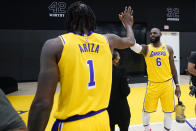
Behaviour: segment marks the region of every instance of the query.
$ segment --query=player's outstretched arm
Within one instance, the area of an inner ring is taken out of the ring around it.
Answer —
[[[125,10],[123,13],[122,11],[120,15],[119,13],[119,18],[121,21],[125,29],[127,29],[127,27],[129,27],[126,23],[130,23],[128,24],[132,26],[131,27],[132,27],[134,23],[133,14],[133,10],[131,8],[127,8],[131,10],[130,13],[131,11],[131,15],[130,20],[127,20],[125,17],[126,12],[126,8],[125,6]],[[145,56],[147,55],[148,46],[143,44],[144,45],[140,45],[136,43],[136,40],[134,44],[130,46],[131,50],[132,50],[137,53],[140,54],[141,54]],[[128,36],[132,34],[128,34],[129,32],[127,32],[127,37]],[[135,38],[134,39],[135,41]]]

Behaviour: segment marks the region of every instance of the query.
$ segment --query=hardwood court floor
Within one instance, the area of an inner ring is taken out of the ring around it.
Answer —
[[[37,83],[35,82],[28,82],[24,83],[19,83],[19,91],[12,93],[8,94],[7,96],[9,100],[10,100],[14,107],[18,112],[26,123],[27,123],[28,113],[32,100],[33,100],[37,85]],[[130,107],[132,118],[131,116],[131,121],[129,130],[132,131],[142,131],[144,130],[142,126],[142,111],[143,103],[145,92],[145,88],[146,84],[144,83],[140,83],[138,84],[130,84],[131,92],[129,96],[128,95],[128,100]],[[180,77],[181,89],[182,93],[181,98],[186,107],[185,113],[187,120],[191,125],[195,125],[196,124],[196,120],[194,112],[195,98],[188,95],[189,91],[188,84],[189,77],[187,76],[182,76]],[[162,113],[160,103],[158,106],[157,112],[151,114],[151,125],[153,131],[162,131],[163,129],[163,125],[162,123],[164,114]],[[172,113],[173,124],[172,127],[172,131],[193,131],[190,126],[186,123],[180,124],[175,122],[175,113]],[[47,125],[46,131],[49,131],[55,119],[51,116],[48,126]],[[55,102],[58,99],[59,85],[58,86],[57,92],[55,95]],[[56,102],[53,103],[55,103],[53,108],[56,108]],[[116,127],[116,130],[119,131],[118,127]]]

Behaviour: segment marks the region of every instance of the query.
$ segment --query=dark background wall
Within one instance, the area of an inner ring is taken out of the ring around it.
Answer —
[[[63,31],[57,30],[51,30],[53,31],[45,30],[0,30],[0,37],[1,35],[0,44],[0,77],[13,77],[19,81],[32,81],[37,80],[37,76],[39,71],[39,60],[42,46],[47,39],[55,37],[63,33]]]
[[[165,1],[150,0],[146,1],[142,0],[122,0],[124,1],[116,0],[85,0],[87,4],[91,6],[95,13],[97,17],[97,22],[114,22],[118,21],[118,14],[124,9],[125,5],[131,5],[134,10],[135,22],[140,23],[146,23],[148,29],[154,26],[158,27],[162,30],[165,24],[170,26],[170,30],[187,32],[191,31],[195,31],[196,27],[195,26],[195,0],[184,1],[174,0],[163,0]],[[1,23],[0,28],[3,29],[58,29],[62,30],[64,26],[64,19],[62,16],[56,17],[51,17],[50,15],[58,14],[59,15],[66,13],[68,7],[74,0],[43,0],[39,1],[33,0],[28,0],[24,1],[22,0],[18,1],[12,0],[7,1],[2,1],[0,6],[1,16]],[[180,20],[168,20],[168,18],[176,18]]]
[[[34,1],[36,0],[16,1],[12,0],[10,1],[2,1],[0,5],[1,18],[0,21],[0,77],[10,76],[20,81],[32,81],[37,80],[37,76],[39,71],[39,60],[41,48],[46,40],[57,36],[65,32],[64,18],[68,5],[74,1],[72,0],[50,0]],[[157,27],[164,31],[176,31],[180,32],[180,70],[181,74],[185,74],[187,63],[187,58],[192,50],[196,51],[196,43],[195,45],[196,37],[196,0],[191,0],[187,1],[171,0],[160,1],[154,0],[142,1],[144,0],[106,0],[85,0],[86,3],[89,4],[94,11],[97,17],[97,27],[96,31],[102,33],[109,33],[109,32],[117,34],[121,36],[125,35],[125,32],[118,19],[118,14],[123,10],[125,5],[131,5],[134,10],[135,25],[134,26],[134,32],[138,43],[147,43],[147,34],[151,27]],[[127,73],[130,75],[137,74],[145,75],[146,72],[145,67],[145,63],[143,57],[134,53],[128,49],[124,50],[119,50],[121,57],[121,64],[126,66]],[[164,25],[170,26],[168,30],[164,29]]]
[[[181,74],[186,74],[187,68],[188,57],[189,57],[192,51],[196,51],[196,32],[181,32],[180,35],[180,68]]]

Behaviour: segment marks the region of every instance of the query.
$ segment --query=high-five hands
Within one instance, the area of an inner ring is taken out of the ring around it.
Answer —
[[[133,15],[133,11],[130,5],[128,8],[126,6],[124,12],[122,12],[119,14],[119,18],[121,21],[125,29],[126,27],[127,29],[128,24],[129,25],[133,26],[134,22]]]

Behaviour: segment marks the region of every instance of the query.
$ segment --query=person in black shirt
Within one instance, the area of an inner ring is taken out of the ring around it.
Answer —
[[[191,75],[192,76],[191,79],[193,86],[195,86],[196,88],[196,51],[195,53],[191,53],[191,55],[188,60],[188,71]],[[196,113],[196,104],[195,106],[195,115]]]
[[[130,91],[127,80],[125,74],[125,70],[123,67],[119,66],[118,66],[120,58],[120,57],[119,53],[115,50],[113,52],[113,59],[112,57],[113,63],[112,82],[112,84],[110,100],[108,108],[108,110],[110,121],[110,125],[111,131],[114,131],[115,129],[115,124],[118,124],[120,131],[128,131],[131,116],[130,109],[128,104],[127,97],[129,95]]]

